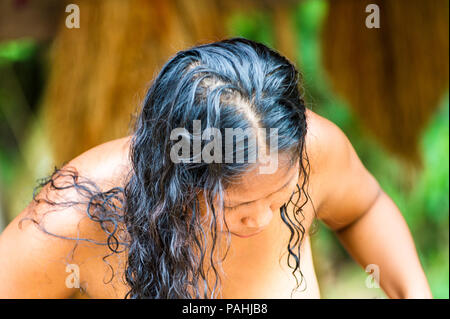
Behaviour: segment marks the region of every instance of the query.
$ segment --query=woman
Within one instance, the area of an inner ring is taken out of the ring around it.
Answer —
[[[396,206],[362,164],[347,138],[335,125],[306,108],[299,92],[298,73],[288,60],[261,44],[240,37],[195,47],[180,52],[167,62],[149,89],[133,135],[97,146],[74,159],[41,183],[42,189],[30,204],[7,228],[0,237],[0,297],[70,297],[80,290],[82,295],[94,298],[319,298],[320,294],[314,271],[308,234],[314,220],[318,218],[335,231],[346,248],[363,267],[373,263],[379,270],[380,284],[390,298],[432,297],[407,226]]]

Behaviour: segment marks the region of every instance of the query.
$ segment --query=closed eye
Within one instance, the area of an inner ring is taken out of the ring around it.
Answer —
[[[225,209],[230,210],[235,210],[239,208],[240,207],[246,206],[251,204],[254,202],[247,202],[245,203],[239,204],[235,206],[224,206]],[[277,194],[289,186],[289,182],[285,185],[275,193],[271,194],[270,196]],[[296,191],[292,192],[295,193],[295,192]]]
[[[230,207],[228,206],[224,206],[225,209],[231,210],[235,210],[240,207],[250,205],[251,203],[250,201],[249,203],[245,203]]]

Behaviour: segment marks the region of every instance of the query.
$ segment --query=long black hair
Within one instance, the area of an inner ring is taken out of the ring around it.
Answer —
[[[106,192],[78,183],[76,177],[73,184],[88,197],[88,216],[101,224],[108,235],[107,245],[113,254],[121,251],[119,247],[124,246],[128,256],[124,277],[130,289],[125,297],[132,298],[215,298],[220,295],[220,276],[217,266],[220,261],[214,258],[218,237],[218,210],[224,206],[215,202],[216,198],[222,199],[224,190],[251,165],[249,143],[240,143],[239,136],[232,140],[233,161],[206,162],[185,160],[176,163],[170,155],[176,142],[171,135],[176,128],[183,128],[192,133],[194,121],[200,121],[202,132],[209,128],[216,128],[225,136],[225,130],[229,128],[253,131],[257,128],[276,128],[278,137],[277,150],[288,155],[292,162],[298,161],[303,181],[289,201],[295,208],[292,215],[288,215],[286,202],[280,209],[280,216],[290,231],[287,262],[300,287],[297,272],[303,280],[300,268],[300,246],[305,234],[302,209],[308,200],[307,186],[309,173],[309,161],[306,153],[305,140],[307,125],[304,104],[299,86],[300,76],[294,65],[282,55],[260,43],[241,38],[233,38],[190,48],[179,52],[166,63],[150,87],[138,115],[130,145],[131,173],[124,188],[117,187]],[[199,197],[200,192],[204,197],[210,222],[207,228],[202,224]],[[63,171],[57,169],[50,179],[44,180],[40,186],[50,183],[57,189],[53,179]],[[209,280],[205,265],[214,272],[214,286]],[[236,161],[238,153],[243,153],[246,160]],[[126,234],[121,241],[118,234],[121,228]],[[193,152],[189,152],[188,160],[196,156]],[[208,141],[200,140],[202,147]],[[269,145],[270,133],[265,142]],[[207,242],[210,235],[212,243]],[[188,137],[195,138],[190,132]],[[299,204],[301,197],[305,201]],[[225,149],[225,142],[220,144]]]

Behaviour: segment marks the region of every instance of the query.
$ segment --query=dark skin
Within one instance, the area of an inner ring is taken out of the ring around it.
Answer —
[[[377,264],[380,270],[380,286],[390,298],[431,298],[431,292],[417,255],[413,240],[406,223],[396,205],[380,187],[377,181],[362,164],[348,139],[336,125],[307,109],[308,131],[305,143],[311,167],[309,192],[319,219],[334,231],[344,246],[357,262],[364,268],[370,264]],[[74,242],[53,237],[43,233],[29,222],[24,222],[20,229],[18,222],[30,212],[43,217],[47,230],[65,236],[87,238],[104,241],[105,235],[98,225],[86,218],[83,211],[70,208],[45,215],[48,208],[43,205],[37,207],[31,204],[8,226],[0,236],[0,298],[67,298],[73,296],[73,289],[67,288],[65,282],[68,274],[65,270],[67,261],[81,265],[81,282],[88,288],[90,297],[122,298],[127,288],[118,281],[113,281],[116,290],[107,290],[101,279],[108,276],[108,267],[99,261],[108,252],[105,247],[81,242],[74,257],[70,259],[74,246]],[[280,205],[288,200],[295,188],[299,171],[297,166],[281,165],[279,169],[269,176],[250,172],[242,177],[242,183],[228,190],[225,197],[225,214],[232,233],[232,243],[237,255],[247,256],[252,253],[255,260],[265,257],[256,255],[254,247],[268,247],[277,237],[278,218],[273,218]],[[124,174],[129,166],[127,159],[130,137],[125,137],[96,147],[82,154],[67,164],[76,167],[80,174],[94,180],[104,191],[124,183]],[[243,269],[248,261],[241,258],[242,266],[237,262],[228,266],[230,275],[236,269]],[[114,256],[111,262],[120,270],[126,256]],[[305,211],[307,229],[314,216],[308,207]],[[229,284],[228,297],[246,295],[241,291],[233,290]],[[70,190],[65,195],[68,199],[77,195]],[[44,188],[41,194],[55,196]],[[305,297],[319,297],[318,292]],[[264,269],[259,275],[264,277]],[[253,296],[248,289],[248,296]]]

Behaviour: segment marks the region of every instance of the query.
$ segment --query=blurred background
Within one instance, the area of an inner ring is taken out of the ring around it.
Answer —
[[[146,89],[164,62],[180,49],[233,36],[240,36],[259,41],[281,52],[297,65],[302,74],[306,102],[309,108],[337,124],[349,137],[362,161],[401,210],[411,230],[434,297],[449,298],[449,97],[448,93],[449,55],[449,2],[444,0],[421,1],[353,0],[129,0],[67,1],[53,0],[0,0],[0,231],[30,203],[38,179],[48,175],[57,167],[95,145],[130,134],[132,115],[142,100]],[[312,238],[316,269],[323,298],[386,298],[381,289],[366,287],[367,273],[353,261],[326,227],[320,223]],[[368,4],[376,4],[379,9],[379,28],[367,28]],[[80,15],[80,28],[68,28],[74,23],[73,10],[65,10],[70,3],[77,4]]]

